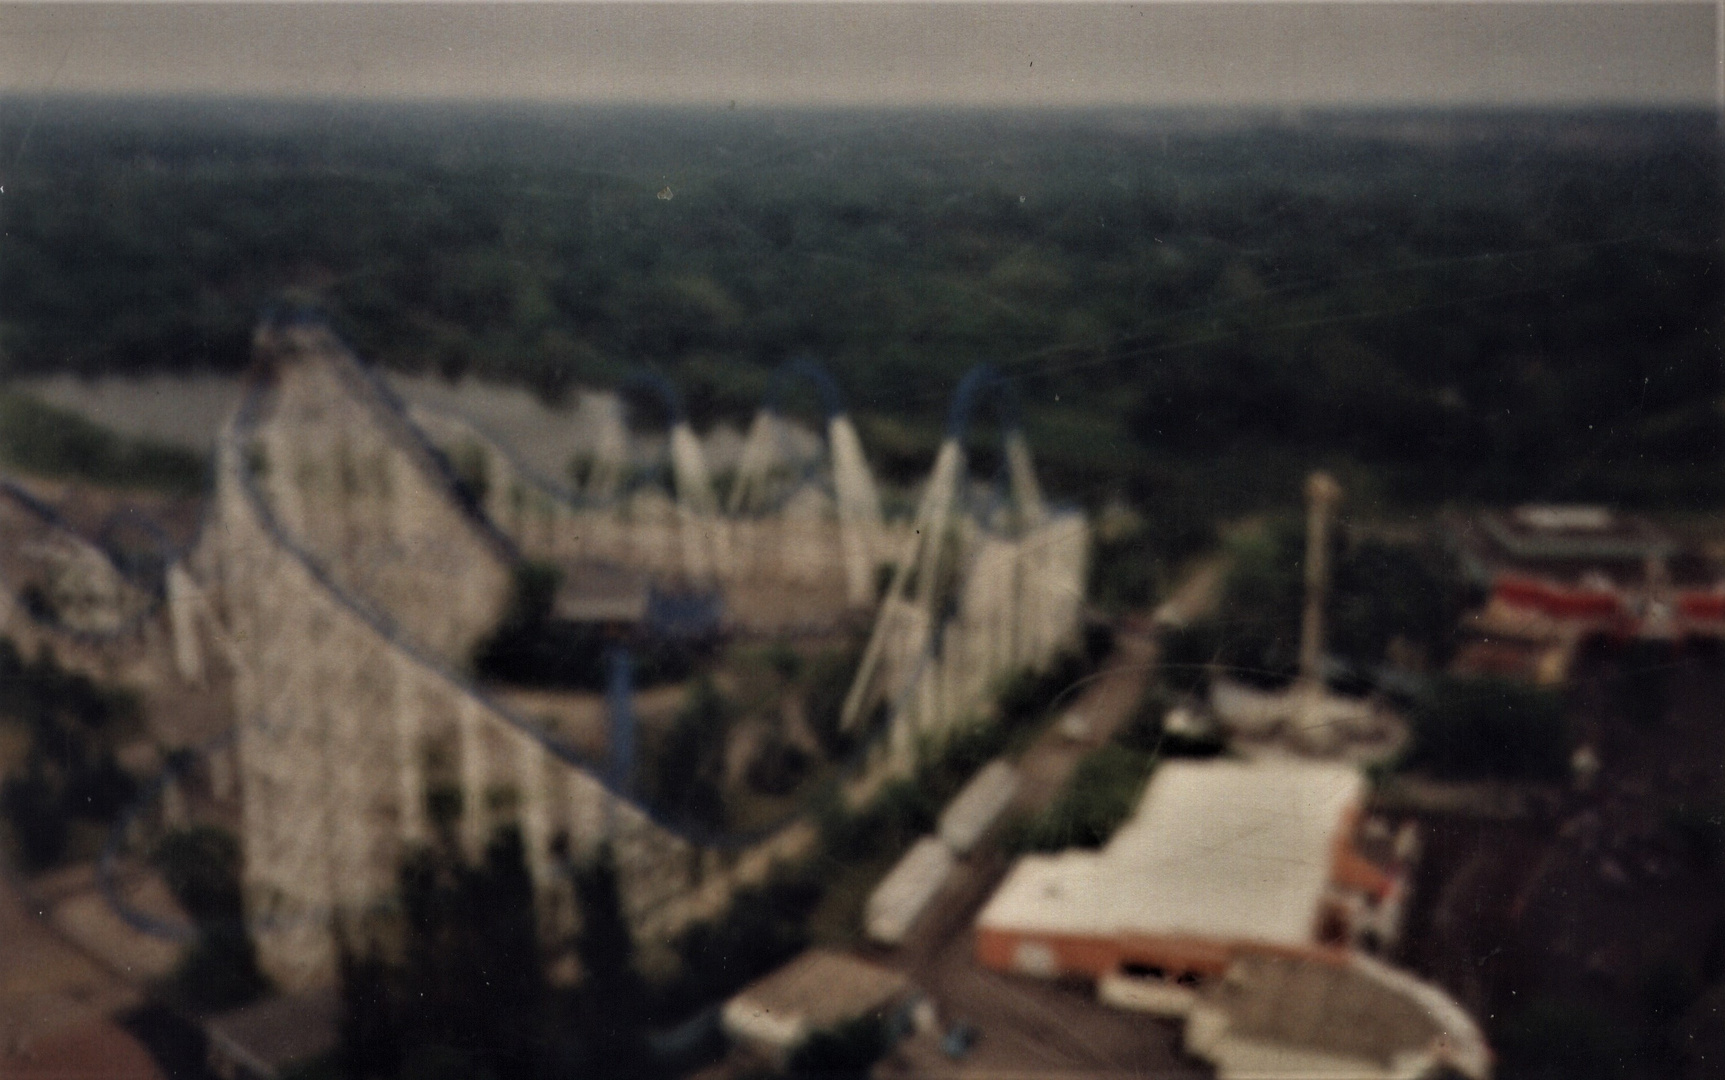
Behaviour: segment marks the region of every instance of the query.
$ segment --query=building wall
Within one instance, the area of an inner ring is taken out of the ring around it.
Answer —
[[[1219,976],[1243,947],[1279,952],[1291,951],[1257,944],[1247,945],[1193,937],[1150,935],[1092,935],[1021,931],[979,925],[976,932],[976,955],[979,962],[991,969],[1050,978],[1078,976],[1092,980],[1123,971],[1129,964],[1161,969],[1170,979],[1188,973],[1202,977]],[[1314,945],[1309,953],[1321,956],[1325,951]]]

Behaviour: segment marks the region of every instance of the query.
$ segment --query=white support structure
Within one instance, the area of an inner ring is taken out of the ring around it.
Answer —
[[[604,502],[614,499],[620,494],[630,466],[627,430],[621,400],[613,395],[594,398],[599,422],[590,468],[585,485],[585,493],[594,500]]]
[[[729,569],[731,560],[728,539],[719,516],[717,502],[700,443],[686,420],[673,424],[670,437],[670,451],[677,505],[684,574],[690,583],[709,583]]]
[[[866,462],[855,426],[847,414],[839,413],[829,420],[828,436],[846,574],[847,600],[853,607],[865,607],[873,602],[878,551],[883,531],[880,496]]]
[[[929,738],[943,738],[956,726],[982,717],[1000,680],[1017,669],[1043,667],[1076,636],[1086,576],[1089,528],[1080,514],[1050,513],[1043,501],[1023,436],[1014,429],[1007,434],[1006,450],[1012,506],[1007,533],[994,532],[964,510],[965,454],[956,437],[949,437],[941,447],[841,715],[841,725],[852,729],[877,702],[886,702],[890,715],[889,745],[895,769],[908,769],[920,744]]]

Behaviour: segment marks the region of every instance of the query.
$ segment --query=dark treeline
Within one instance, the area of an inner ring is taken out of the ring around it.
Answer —
[[[0,104],[1,222],[0,339],[7,371],[239,368],[259,304],[285,286],[320,295],[360,352],[402,368],[506,377],[553,396],[646,362],[675,374],[699,420],[745,413],[784,357],[804,349],[831,365],[867,422],[871,452],[902,477],[923,469],[951,386],[970,363],[993,360],[1017,379],[1041,457],[1061,490],[1097,498],[1113,490],[1197,518],[1255,503],[1313,460],[1369,462],[1383,498],[1609,498],[1676,507],[1719,494],[1720,158],[1707,114],[1322,114],[1296,117],[1130,114],[631,112],[627,110],[13,101]]]

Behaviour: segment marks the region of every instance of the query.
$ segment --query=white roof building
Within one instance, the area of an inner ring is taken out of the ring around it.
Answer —
[[[1168,763],[1159,768],[1135,813],[1102,850],[1022,858],[979,916],[978,950],[985,964],[1045,974],[1082,971],[1097,976],[1130,959],[1125,943],[1132,939],[1156,939],[1214,961],[1196,966],[1218,969],[1234,946],[1251,943],[1300,949],[1315,945],[1341,853],[1348,843],[1364,792],[1364,780],[1354,768],[1334,763],[1289,759]],[[1116,949],[1098,949],[1104,940],[1117,943]]]

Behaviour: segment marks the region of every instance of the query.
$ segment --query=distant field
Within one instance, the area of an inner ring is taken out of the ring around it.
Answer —
[[[207,454],[224,423],[240,402],[243,387],[238,376],[153,374],[135,377],[111,375],[88,378],[60,374],[19,379],[10,384],[13,390],[50,405],[70,411],[118,434]],[[597,429],[597,416],[610,392],[569,390],[561,405],[549,405],[539,396],[518,386],[472,379],[452,383],[436,375],[389,374],[391,384],[405,401],[465,417],[504,443],[523,461],[545,478],[565,482],[571,456],[592,451]],[[735,424],[722,423],[701,432],[707,443],[710,468],[719,473],[734,466],[742,435]],[[637,432],[637,452],[654,461],[663,453],[663,434],[650,429]],[[810,452],[814,433],[798,425],[791,444],[799,452]]]
[[[88,378],[60,374],[16,380],[13,388],[43,402],[78,413],[93,422],[125,436],[151,439],[203,453],[211,449],[220,428],[241,401],[240,380],[235,376],[157,374],[135,377],[113,375]]]

